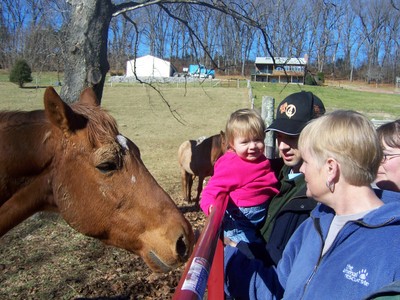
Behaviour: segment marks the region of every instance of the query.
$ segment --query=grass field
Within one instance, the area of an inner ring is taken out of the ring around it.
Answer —
[[[262,96],[272,96],[275,100],[275,105],[277,105],[289,94],[303,90],[310,91],[314,93],[322,99],[328,111],[336,109],[350,109],[362,112],[369,116],[372,119],[394,119],[400,117],[400,90],[396,90],[393,86],[385,85],[366,84],[362,82],[356,82],[352,83],[344,81],[327,81],[327,85],[323,86],[288,85],[257,82],[251,82],[252,92],[255,99],[254,103],[256,108],[261,108]],[[63,75],[58,76],[57,73],[52,72],[32,73],[33,82],[26,84],[29,89],[17,89],[15,85],[8,82],[8,74],[5,70],[0,70],[0,100],[7,101],[19,98],[32,100],[37,99],[41,100],[41,91],[31,90],[35,85],[42,86],[47,86],[56,83],[59,79],[63,82]],[[182,90],[177,93],[179,98],[185,94],[182,85],[177,86],[164,84],[161,88],[175,89]],[[222,84],[209,83],[209,81],[205,81],[201,87],[197,86],[200,90],[217,86],[213,89],[219,89],[218,86],[227,86]],[[113,87],[133,87],[138,85],[128,84],[114,84]],[[243,78],[240,82],[240,89],[246,89],[247,83]],[[220,89],[235,89],[237,83],[233,82],[228,85],[230,87]],[[111,87],[109,83],[106,83],[106,90]],[[189,88],[194,87],[189,84]],[[26,109],[30,109],[29,104]]]
[[[252,83],[254,93],[257,97],[256,106],[260,106],[262,96],[265,95],[275,97],[275,105],[279,104],[286,96],[294,92],[298,92],[302,90],[311,91],[323,101],[328,111],[339,109],[349,109],[358,111],[364,113],[371,119],[394,119],[400,117],[400,93],[395,93],[393,88],[376,88],[372,85],[361,91],[359,86],[355,85],[351,88],[345,88],[336,83],[336,86],[310,86],[288,85],[272,84]]]
[[[239,89],[234,85],[228,88],[208,85],[193,87],[189,85],[187,89],[173,85],[160,84],[155,86],[160,93],[148,86],[137,84],[106,84],[102,101],[102,105],[115,117],[120,127],[121,132],[133,140],[140,147],[144,161],[150,170],[161,183],[167,182],[163,185],[169,193],[179,190],[179,180],[177,171],[176,152],[179,146],[184,140],[213,135],[224,129],[225,123],[230,113],[241,107],[250,107],[251,103],[248,97],[248,90],[242,81]],[[384,89],[373,92],[326,86],[322,87],[258,83],[252,82],[253,95],[255,99],[255,107],[260,108],[263,95],[275,97],[275,106],[289,94],[303,90],[311,91],[322,99],[328,111],[336,109],[353,109],[364,113],[372,119],[395,119],[400,117],[400,94],[389,93]],[[35,89],[33,83],[26,84],[27,88],[20,89],[14,84],[8,82],[8,75],[0,71],[0,109],[14,109],[29,110],[42,108],[44,88]],[[58,79],[56,73],[45,73],[38,75],[34,74],[33,78],[40,77],[39,86],[43,86],[50,82],[54,82]],[[55,89],[60,92],[60,86]]]
[[[181,269],[162,275],[153,276],[139,259],[122,250],[108,247],[95,240],[85,237],[71,229],[67,224],[58,217],[46,217],[32,218],[22,223],[0,239],[0,299],[77,299],[99,297],[112,297],[120,299],[170,299],[164,296],[172,294],[180,276]],[[162,96],[148,86],[140,85],[117,84],[112,86],[106,84],[101,104],[116,118],[121,132],[135,142],[141,150],[143,161],[155,178],[182,210],[195,229],[201,229],[204,222],[204,214],[194,211],[191,207],[182,201],[179,170],[177,159],[177,149],[183,141],[217,133],[222,130],[230,113],[239,108],[250,107],[246,85],[242,83],[240,88],[232,87],[227,88],[223,87],[214,88],[210,86],[181,88],[171,85],[157,85]],[[339,108],[352,109],[366,113],[370,118],[385,119],[394,119],[400,116],[400,94],[389,94],[385,91],[372,93],[339,87],[286,86],[270,84],[253,83],[253,94],[256,98],[255,107],[260,108],[262,95],[275,97],[277,105],[286,95],[303,89],[313,92],[321,98],[329,111]],[[22,89],[8,82],[8,75],[0,70],[0,110],[9,110],[13,109],[28,110],[43,108],[43,98],[44,88],[35,89],[33,83]],[[55,74],[42,74],[38,86],[44,86],[57,80]]]

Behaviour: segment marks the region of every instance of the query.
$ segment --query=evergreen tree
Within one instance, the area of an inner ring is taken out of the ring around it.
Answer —
[[[31,69],[27,62],[23,59],[18,59],[20,60],[17,60],[10,73],[10,78],[9,76],[10,82],[12,82],[18,84],[21,89],[26,82],[32,82]]]

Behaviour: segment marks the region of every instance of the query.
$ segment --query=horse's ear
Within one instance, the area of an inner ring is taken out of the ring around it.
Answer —
[[[51,123],[62,130],[66,134],[80,127],[83,117],[75,113],[60,97],[57,93],[52,87],[48,87],[44,94],[44,100],[45,112],[47,117]]]
[[[228,147],[226,140],[226,136],[224,131],[221,130],[220,132],[221,144],[221,148],[223,151],[223,153],[225,153]]]
[[[89,87],[85,89],[81,93],[79,102],[82,103],[93,106],[99,106],[100,104],[94,91],[91,87]]]
[[[220,133],[221,141],[224,142],[225,142],[225,132],[221,130]]]

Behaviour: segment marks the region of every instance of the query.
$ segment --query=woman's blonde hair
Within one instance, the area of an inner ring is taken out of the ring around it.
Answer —
[[[337,110],[312,121],[304,128],[299,137],[299,147],[300,151],[308,150],[321,166],[325,163],[327,158],[331,157],[335,159],[339,162],[342,176],[351,184],[358,186],[367,185],[372,183],[376,177],[379,166],[382,160],[383,153],[377,133],[372,123],[363,115],[357,112],[348,110]]]
[[[265,124],[258,112],[252,109],[239,109],[230,115],[230,117],[227,122],[225,131],[226,137],[227,145],[232,145],[234,138],[238,136],[253,139],[258,139],[264,141],[265,135]]]

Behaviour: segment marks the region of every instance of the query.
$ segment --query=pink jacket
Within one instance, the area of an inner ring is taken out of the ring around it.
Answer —
[[[252,162],[241,159],[237,154],[231,151],[228,151],[216,161],[214,168],[214,174],[210,179],[203,191],[201,197],[200,206],[207,216],[208,214],[210,205],[214,203],[217,195],[221,192],[229,193],[231,200],[239,207],[247,207],[259,205],[269,200],[278,193],[278,181],[271,167],[269,160],[263,155],[257,160]]]

